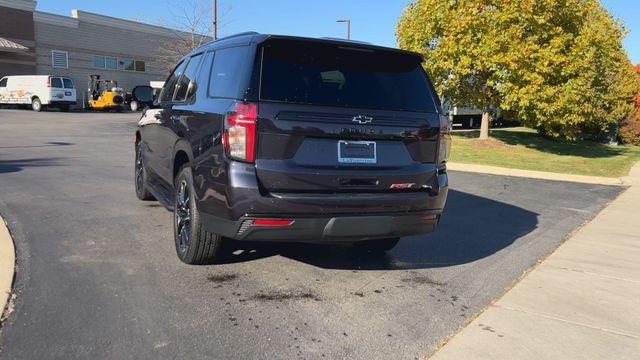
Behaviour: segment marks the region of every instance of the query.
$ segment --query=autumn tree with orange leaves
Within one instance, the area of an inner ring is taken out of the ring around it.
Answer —
[[[635,109],[633,113],[629,115],[629,117],[620,124],[618,136],[619,141],[625,144],[629,144],[640,145],[640,90],[635,97]],[[640,63],[635,68],[639,84],[640,82]]]

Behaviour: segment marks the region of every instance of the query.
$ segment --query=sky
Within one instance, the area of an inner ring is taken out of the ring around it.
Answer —
[[[346,24],[336,23],[336,19],[347,18],[351,20],[351,38],[385,46],[396,46],[395,33],[395,24],[409,0],[235,0],[218,0],[219,12],[220,34],[225,35],[248,31],[267,33],[319,37],[345,37]],[[180,11],[176,6],[181,0],[138,0],[119,3],[127,6],[114,6],[114,1],[70,0],[38,0],[37,10],[69,16],[72,8],[122,18],[154,22],[171,23]],[[640,0],[602,0],[603,5],[617,18],[622,20],[629,33],[625,39],[624,46],[634,64],[640,63]]]

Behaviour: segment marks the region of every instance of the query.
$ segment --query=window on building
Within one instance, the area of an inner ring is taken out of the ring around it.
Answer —
[[[94,54],[92,63],[93,67],[102,69],[106,68],[105,57],[103,56],[95,56]]]
[[[105,57],[105,61],[106,69],[113,70],[117,70],[118,68],[118,66],[117,59],[113,57]]]
[[[65,51],[56,50],[52,50],[52,67],[55,68],[68,68],[68,53]]]
[[[102,56],[98,55],[94,55],[93,58],[93,62],[92,60],[93,67],[102,69],[117,70],[118,68],[118,63],[116,58],[114,57]]]
[[[122,61],[123,65],[123,69],[126,71],[135,71],[135,63],[133,59],[123,59]]]
[[[135,71],[140,72],[145,72],[146,70],[146,65],[145,61],[141,61],[137,60],[135,62]]]

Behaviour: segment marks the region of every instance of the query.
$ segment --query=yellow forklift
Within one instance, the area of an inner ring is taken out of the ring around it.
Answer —
[[[111,110],[122,111],[124,103],[123,91],[118,86],[117,82],[114,80],[102,80],[101,75],[94,74],[89,75],[88,98],[87,105],[89,109],[104,110]]]

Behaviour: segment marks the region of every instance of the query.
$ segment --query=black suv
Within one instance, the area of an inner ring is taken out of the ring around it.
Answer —
[[[208,263],[216,256],[223,239],[327,243],[349,243],[366,251],[385,251],[394,247],[400,237],[433,231],[440,219],[448,191],[446,164],[450,143],[448,117],[443,115],[437,95],[421,64],[421,56],[415,53],[350,41],[243,33],[212,42],[184,57],[174,69],[151,109],[146,110],[135,133],[135,186],[137,195],[141,200],[157,199],[174,212],[174,233],[177,252],[181,260],[190,264]]]

